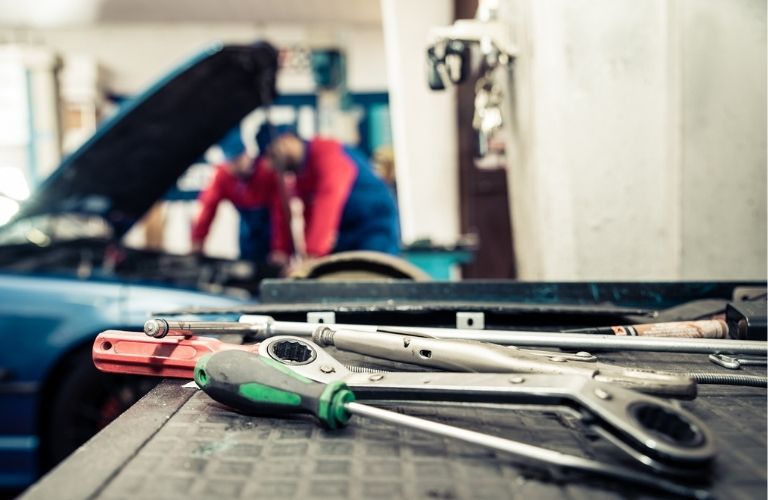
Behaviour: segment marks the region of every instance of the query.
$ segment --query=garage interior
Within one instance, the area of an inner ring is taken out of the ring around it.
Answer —
[[[0,498],[585,498],[764,498],[766,494],[766,282],[768,270],[766,1],[762,0],[419,0],[225,0],[78,0],[0,1],[0,335],[7,347],[0,356]]]

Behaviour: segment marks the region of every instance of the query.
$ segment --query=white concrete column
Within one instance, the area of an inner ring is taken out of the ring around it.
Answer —
[[[683,226],[681,245],[682,268],[681,277],[685,279],[766,279],[766,159],[766,2],[750,0],[715,0],[709,1],[685,0],[680,3],[679,13],[682,54],[681,59],[681,162],[683,181],[680,197]]]
[[[677,277],[679,270],[679,168],[670,152],[676,143],[675,96],[670,92],[668,10],[665,0],[554,0],[546,2],[518,1],[518,40],[522,52],[515,68],[517,138],[520,150],[511,167],[512,222],[521,278],[553,280],[566,279],[661,279]]]
[[[521,50],[512,85],[513,141],[510,181],[512,220],[520,277],[528,279],[614,279],[765,279],[766,267],[766,3],[747,0],[674,0],[548,0],[509,0],[514,9],[508,18],[514,25]]]
[[[382,0],[382,13],[386,53],[399,205],[403,241],[407,243],[426,236],[436,242],[454,242],[459,234],[459,220],[457,130],[455,96],[453,91],[434,92],[429,90],[425,74],[425,58],[429,30],[433,27],[450,25],[453,20],[453,6],[450,0]]]

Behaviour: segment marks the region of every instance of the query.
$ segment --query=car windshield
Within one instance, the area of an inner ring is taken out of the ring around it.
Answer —
[[[83,239],[108,239],[114,234],[111,227],[102,217],[90,214],[45,214],[21,219],[0,227],[0,246],[26,244],[33,244],[39,246],[46,246],[59,242]]]

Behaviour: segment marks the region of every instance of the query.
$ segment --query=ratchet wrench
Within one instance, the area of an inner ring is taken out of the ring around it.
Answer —
[[[237,351],[227,351],[205,356],[198,361],[195,370],[195,382],[213,399],[242,412],[258,414],[294,413],[298,412],[314,414],[326,427],[333,429],[346,425],[351,415],[358,415],[484,446],[545,465],[582,471],[631,482],[671,493],[698,498],[709,498],[708,492],[681,485],[660,477],[621,466],[559,452],[499,437],[396,413],[356,402],[356,398],[343,379],[322,382],[305,377],[295,368],[319,363],[320,373],[328,374],[332,358],[326,356],[320,347],[308,341],[290,337],[277,337],[255,355]],[[654,413],[640,418],[641,422],[651,424],[654,442],[665,439],[659,423],[665,420],[657,412],[662,410],[648,396],[640,396],[639,408],[634,414]],[[688,441],[689,448],[698,447],[699,441]],[[599,384],[592,381],[584,381],[588,384]],[[471,377],[476,374],[460,374]]]
[[[278,362],[300,376],[322,383],[343,382],[353,390],[359,398],[369,400],[516,403],[544,405],[574,410],[587,425],[642,464],[656,471],[681,475],[698,470],[711,461],[715,453],[714,439],[705,425],[692,414],[668,401],[579,375],[546,375],[536,374],[514,375],[502,373],[398,372],[374,373],[354,373],[318,345],[306,339],[288,336],[277,336],[261,342],[258,356]]]

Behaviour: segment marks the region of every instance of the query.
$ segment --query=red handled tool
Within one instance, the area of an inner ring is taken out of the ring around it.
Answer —
[[[187,337],[171,336],[160,338],[151,338],[142,333],[113,330],[108,330],[97,335],[93,345],[92,355],[95,366],[101,371],[115,373],[192,379],[195,364],[202,356],[226,350],[240,350],[254,353],[258,352],[258,344],[241,345],[226,343],[212,337],[194,336]]]

